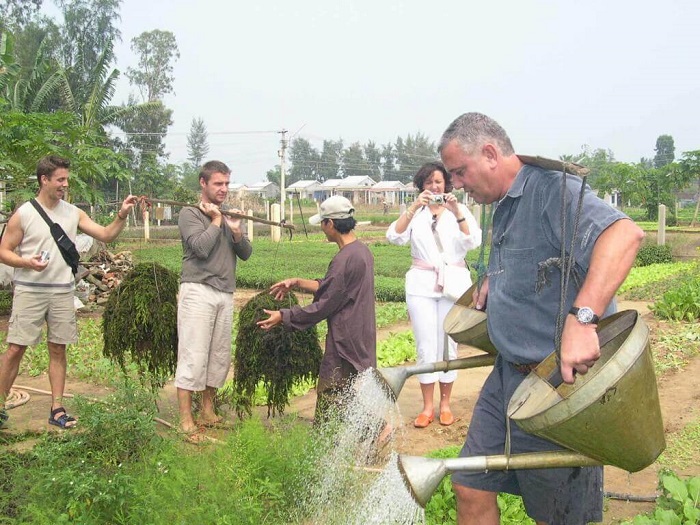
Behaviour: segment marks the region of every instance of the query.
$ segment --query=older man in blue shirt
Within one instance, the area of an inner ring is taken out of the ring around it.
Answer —
[[[475,300],[477,308],[485,309],[488,300],[488,332],[499,353],[494,369],[484,385],[472,417],[462,456],[503,454],[508,431],[512,453],[560,449],[557,445],[522,431],[515,425],[508,425],[506,411],[510,397],[532,367],[553,351],[560,303],[560,264],[551,264],[561,257],[561,246],[570,246],[581,179],[567,176],[566,193],[566,226],[562,233],[562,173],[524,164],[515,153],[509,138],[501,126],[490,118],[478,113],[466,113],[455,120],[444,133],[438,150],[456,188],[464,188],[477,203],[498,203],[494,214],[491,250],[487,276]],[[585,374],[601,355],[595,327],[598,319],[612,312],[614,295],[628,274],[645,234],[626,215],[606,204],[586,187],[573,254],[574,261],[572,281],[579,284],[569,286],[565,299],[566,318],[561,339],[561,371],[563,380],[572,384],[575,373]],[[458,503],[458,524],[499,524],[496,496],[499,491],[522,495],[528,514],[540,524],[583,524],[602,520],[602,467],[586,467],[453,474],[452,479]]]

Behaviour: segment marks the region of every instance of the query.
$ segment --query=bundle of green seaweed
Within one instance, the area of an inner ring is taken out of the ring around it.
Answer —
[[[268,417],[276,412],[282,415],[289,400],[292,387],[296,381],[304,379],[317,380],[322,354],[315,326],[304,331],[287,331],[280,324],[267,332],[257,327],[256,322],[268,316],[263,310],[277,310],[298,304],[296,296],[291,293],[281,301],[277,301],[267,292],[261,292],[249,301],[242,309],[239,315],[234,362],[234,405],[238,416],[251,415],[257,384],[262,382],[267,395]]]
[[[136,364],[141,382],[150,386],[153,391],[160,389],[176,370],[178,338],[177,331],[177,296],[179,285],[179,275],[156,263],[142,263],[135,266],[133,270],[126,275],[120,284],[110,295],[104,311],[102,324],[104,343],[103,355],[112,361],[117,363],[126,375],[126,355]]]

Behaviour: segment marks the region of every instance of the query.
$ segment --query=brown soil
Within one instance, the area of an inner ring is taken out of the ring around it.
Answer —
[[[403,418],[403,428],[397,433],[396,446],[398,452],[414,455],[422,455],[432,450],[463,444],[472,409],[490,368],[461,370],[453,389],[452,408],[457,421],[449,427],[440,426],[436,421],[425,429],[415,429],[411,423],[422,406],[419,386],[416,377],[409,377],[397,401]],[[666,433],[671,434],[696,421],[700,415],[700,357],[694,357],[682,371],[668,373],[658,379],[661,408]],[[655,464],[637,473],[631,474],[614,467],[605,467],[605,490],[609,492],[647,496],[656,493],[659,466]],[[31,392],[31,401],[10,411],[11,423],[7,432],[17,433],[25,431],[40,432],[56,430],[47,425],[50,397]],[[626,502],[612,499],[607,502],[604,523],[609,525],[655,508],[653,503]],[[161,395],[160,417],[168,421],[177,422],[177,405],[175,389],[168,384]],[[312,420],[315,403],[315,391],[293,400],[288,413],[296,412],[304,420]],[[106,388],[74,381],[68,377],[67,391],[91,397],[103,397],[107,392]],[[653,332],[658,324],[650,313],[646,303],[621,302],[620,309],[634,308],[640,312]],[[45,390],[50,389],[46,374],[35,378],[19,376],[15,385]],[[694,458],[689,468],[677,471],[679,475],[700,475],[700,446],[692,452]],[[379,331],[379,338],[383,339],[394,333],[410,329],[409,322],[402,322]],[[259,292],[252,290],[239,290],[236,294],[236,309]],[[460,357],[481,353],[470,347],[460,346]],[[6,319],[0,319],[0,330],[5,329]],[[207,431],[214,437],[226,431]],[[32,442],[24,441],[20,446],[24,448],[31,446]],[[264,408],[260,414],[266,415]],[[66,403],[70,408],[70,399]]]

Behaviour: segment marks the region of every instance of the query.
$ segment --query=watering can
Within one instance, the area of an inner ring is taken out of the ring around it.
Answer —
[[[597,466],[602,465],[599,461],[573,451],[563,450],[507,455],[479,456],[456,458],[438,459],[416,456],[400,455],[398,461],[399,468],[404,482],[415,501],[421,506],[425,507],[445,475],[458,471],[475,471],[553,468],[591,466]]]
[[[452,339],[458,343],[474,347],[493,355],[497,355],[497,350],[490,340],[487,328],[487,315],[485,311],[477,310],[473,302],[473,294],[478,284],[475,283],[455,302],[445,318],[443,325],[444,330]]]
[[[522,429],[607,464],[632,472],[638,471],[653,463],[665,447],[664,431],[649,339],[649,330],[636,310],[626,310],[601,320],[598,327],[601,356],[587,374],[577,376],[573,384],[553,384],[547,379],[559,365],[554,352],[526,377],[516,390],[509,403],[508,414]]]
[[[464,358],[448,360],[437,362],[382,368],[375,370],[375,375],[381,384],[385,387],[391,397],[396,400],[408,377],[415,374],[438,372],[487,366],[493,365],[497,351],[489,339],[486,324],[486,313],[473,308],[472,296],[476,288],[475,283],[457,300],[448,313],[443,324],[445,334],[457,342],[485,350],[486,354]]]
[[[559,368],[558,356],[554,352],[525,378],[509,401],[508,415],[524,430],[556,443],[569,450],[504,456],[484,456],[443,460],[406,456],[399,456],[399,467],[406,483],[417,502],[424,507],[445,474],[460,470],[470,471],[590,466],[608,464],[632,472],[643,469],[655,461],[665,447],[665,442],[657,388],[648,336],[649,329],[635,310],[626,310],[604,319],[597,325],[601,356],[586,375],[578,375],[573,385],[553,381]]]

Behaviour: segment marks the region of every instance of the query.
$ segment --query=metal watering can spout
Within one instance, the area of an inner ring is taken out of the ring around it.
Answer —
[[[398,462],[399,470],[403,478],[405,484],[414,500],[422,507],[425,507],[442,480],[448,472],[447,468],[445,464],[445,460],[428,458],[419,456],[412,456],[400,455]]]
[[[373,370],[375,376],[380,384],[382,385],[393,401],[396,401],[400,392],[403,387],[408,376],[410,375],[406,367],[396,366],[398,367],[381,368]]]
[[[408,377],[412,375],[421,373],[442,372],[451,370],[464,369],[486,366],[491,366],[495,361],[496,356],[489,354],[484,354],[469,357],[431,363],[416,364],[376,369],[375,374],[381,384],[385,387],[395,401],[396,400]]]
[[[473,471],[529,469],[592,466],[600,466],[600,462],[587,456],[568,450],[555,451],[510,455],[476,456],[472,457],[441,459],[434,459],[425,457],[400,455],[398,459],[398,465],[405,484],[414,499],[421,507],[425,507],[446,474],[458,471]]]

